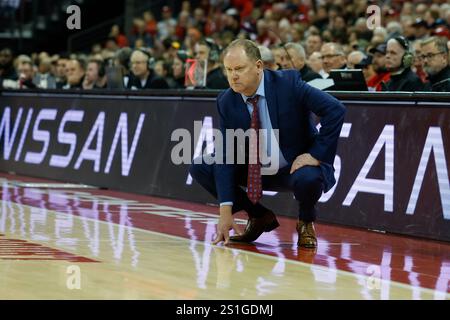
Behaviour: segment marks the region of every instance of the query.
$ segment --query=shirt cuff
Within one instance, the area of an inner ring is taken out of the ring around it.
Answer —
[[[233,204],[233,202],[221,202],[220,204],[220,208],[221,207],[225,205],[229,205],[232,206]]]

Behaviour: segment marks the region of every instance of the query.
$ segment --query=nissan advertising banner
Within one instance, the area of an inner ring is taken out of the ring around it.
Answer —
[[[215,203],[214,199],[192,180],[188,172],[189,165],[175,158],[181,143],[191,146],[183,150],[182,158],[190,160],[204,151],[213,151],[213,129],[219,127],[214,97],[111,95],[50,94],[3,92],[0,97],[0,171],[99,186],[113,189],[193,201]],[[318,216],[321,221],[449,241],[450,237],[450,195],[449,174],[450,152],[450,103],[429,101],[400,101],[392,99],[369,101],[355,97],[343,101],[347,108],[346,118],[341,133],[335,164],[337,185],[320,199]],[[290,193],[277,193],[267,190],[262,202],[278,213],[293,216],[297,216],[297,204]]]

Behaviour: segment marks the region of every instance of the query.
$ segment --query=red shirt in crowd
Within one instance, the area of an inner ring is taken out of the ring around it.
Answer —
[[[390,73],[388,72],[383,72],[385,73],[380,73],[373,76],[367,81],[367,85],[370,89],[370,87],[375,88],[376,91],[381,91],[381,84],[382,82],[387,83],[390,79]]]

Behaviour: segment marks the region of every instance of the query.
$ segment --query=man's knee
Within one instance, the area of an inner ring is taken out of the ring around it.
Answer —
[[[323,179],[320,167],[306,166],[296,170],[293,174],[293,188],[304,191],[318,191],[318,189],[323,189]]]

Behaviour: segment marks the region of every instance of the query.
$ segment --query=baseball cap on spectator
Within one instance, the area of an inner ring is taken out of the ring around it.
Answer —
[[[431,35],[436,36],[443,37],[448,37],[446,38],[450,40],[450,33],[449,29],[444,26],[440,26],[438,27],[432,31]]]
[[[446,24],[446,23],[443,19],[439,18],[438,19],[437,18],[433,24],[432,24],[431,28],[436,28],[440,26],[445,26]]]
[[[412,25],[412,26],[417,27],[424,27],[428,28],[428,25],[426,21],[421,18],[417,18],[413,24]]]
[[[382,54],[386,54],[386,44],[382,43],[384,44],[380,44],[375,47],[370,49],[369,52],[369,53],[374,54],[377,52]]]
[[[171,10],[169,6],[163,6],[162,11],[164,13],[171,12]]]
[[[372,64],[372,56],[368,56],[364,58],[357,64],[355,64],[355,69],[362,69]]]

